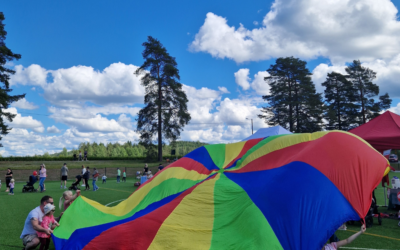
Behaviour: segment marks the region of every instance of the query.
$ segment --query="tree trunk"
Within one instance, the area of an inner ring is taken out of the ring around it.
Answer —
[[[158,70],[158,77],[159,81],[158,86],[159,103],[158,108],[158,161],[162,162],[162,119],[161,115],[162,107],[162,94],[161,87],[162,83],[160,82],[159,71],[159,67]]]

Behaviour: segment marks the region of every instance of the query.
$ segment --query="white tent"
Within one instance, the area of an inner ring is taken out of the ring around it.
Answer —
[[[246,141],[251,139],[264,138],[275,135],[288,134],[292,134],[291,132],[278,125],[278,126],[271,127],[267,128],[262,128],[258,130],[252,135],[242,140],[242,141]]]

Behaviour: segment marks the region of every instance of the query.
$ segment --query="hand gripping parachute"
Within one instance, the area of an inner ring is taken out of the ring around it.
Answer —
[[[224,249],[321,249],[324,244],[340,225],[346,221],[363,219],[371,204],[371,194],[382,178],[389,170],[387,160],[362,139],[349,133],[340,131],[310,133],[272,136],[264,139],[255,139],[232,144],[208,145],[197,149],[167,167],[144,184],[127,199],[114,207],[107,207],[81,196],[67,209],[60,222],[61,226],[54,231],[53,239],[58,250],[83,249],[213,249],[217,250]]]

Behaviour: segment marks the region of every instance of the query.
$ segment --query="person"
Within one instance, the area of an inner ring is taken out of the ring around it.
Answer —
[[[45,187],[44,182],[47,176],[46,171],[45,165],[43,163],[40,167],[39,173],[40,179],[40,180],[39,184],[41,192],[44,192],[45,191]]]
[[[63,181],[64,183],[64,189],[66,189],[66,185],[68,177],[68,168],[66,163],[65,162],[63,166],[62,166],[60,174],[61,174],[61,187],[59,188],[63,188]]]
[[[106,175],[103,174],[102,179],[102,184],[106,183],[106,179],[107,179]]]
[[[329,244],[327,244],[321,249],[324,250],[334,250],[338,249],[338,248],[349,244],[353,241],[360,235],[366,231],[366,229],[365,225],[362,225],[361,228],[361,230],[355,234],[354,234],[348,238],[347,239],[336,242],[333,242]]]
[[[87,149],[85,149],[84,154],[84,160],[87,161],[88,160],[87,157]]]
[[[82,170],[81,174],[83,177],[86,171],[86,167],[85,169],[84,165],[82,165]],[[85,181],[84,179],[82,182],[82,185],[80,186],[86,186]]]
[[[93,187],[93,191],[97,191],[99,189],[97,185],[96,184],[97,179],[98,181],[98,176],[99,174],[96,168],[95,167],[92,175],[93,179],[92,184]]]
[[[121,171],[118,167],[117,169],[117,183],[121,182],[120,181]]]
[[[82,161],[82,153],[83,152],[79,151],[79,161]]]
[[[38,178],[38,176],[37,171],[33,171],[33,174],[29,176],[29,183],[28,181],[27,185],[32,186],[37,182]]]
[[[9,167],[7,170],[6,176],[5,174],[6,180],[6,191],[4,192],[9,192],[9,185],[11,180],[13,176],[13,173]]]
[[[147,175],[147,179],[151,179],[153,176],[150,170]]]
[[[148,170],[149,172],[148,164],[146,163],[144,168],[144,172],[143,170],[144,174],[147,174]]]
[[[81,175],[77,175],[76,178],[75,183],[74,181],[69,189],[72,190],[70,189],[75,190],[79,190],[78,186],[79,186],[81,179],[82,181],[82,177]]]
[[[163,170],[164,166],[161,164],[160,163],[158,169],[159,171]]]
[[[46,204],[44,207],[44,215],[41,224],[40,224],[42,228],[48,229],[52,230],[51,229],[54,224],[55,227],[59,226],[58,222],[54,219],[55,206],[51,204]],[[38,250],[48,250],[51,240],[51,236],[48,234],[44,232],[38,231],[37,233],[40,243],[40,249]]]
[[[123,182],[126,182],[126,172],[124,169],[123,174]]]
[[[86,168],[85,175],[84,173],[83,178],[85,182],[86,186],[85,190],[90,190],[89,181],[90,173],[90,169],[89,171],[90,167],[88,165]]]
[[[2,184],[0,179],[0,181],[0,192],[1,190]]]
[[[14,188],[15,182],[14,184],[15,180],[13,179],[11,179],[9,186],[10,188],[9,195],[14,195]]]
[[[80,190],[77,190],[74,196],[73,192],[68,190],[69,191],[65,191],[59,201],[59,206],[60,210],[65,211],[72,203],[80,194]],[[63,200],[65,201],[62,201]]]
[[[25,221],[24,227],[20,237],[26,250],[31,249],[35,249],[40,243],[37,232],[42,232],[51,235],[53,228],[47,229],[49,228],[44,228],[40,225],[42,221],[44,214],[44,207],[48,204],[53,204],[53,198],[50,196],[43,196],[40,202],[40,206],[33,209],[28,215]]]

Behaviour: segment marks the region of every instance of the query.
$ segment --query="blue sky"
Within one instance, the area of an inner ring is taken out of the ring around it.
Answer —
[[[322,91],[320,85],[329,71],[344,71],[345,64],[357,58],[378,73],[376,83],[381,87],[381,94],[388,92],[394,100],[391,110],[397,113],[400,93],[397,80],[400,75],[400,24],[397,19],[399,1],[341,0],[323,3],[316,0],[282,1],[232,1],[155,1],[149,2],[127,1],[71,1],[65,2],[43,1],[25,1],[23,5],[14,1],[3,1],[1,10],[6,17],[7,45],[13,52],[22,54],[22,58],[7,65],[18,71],[11,81],[15,94],[26,93],[26,99],[14,105],[10,110],[18,115],[11,126],[15,129],[1,141],[5,145],[0,151],[1,155],[29,155],[60,151],[64,146],[70,149],[85,141],[110,142],[137,141],[138,136],[135,132],[135,115],[143,103],[143,88],[133,74],[136,67],[142,64],[142,44],[149,35],[159,39],[178,63],[182,82],[189,98],[189,110],[193,117],[191,125],[185,128],[181,139],[203,141],[212,143],[237,141],[251,134],[250,123],[246,118],[254,118],[255,128],[267,127],[265,123],[256,117],[263,103],[261,95],[268,93],[268,85],[262,80],[268,67],[277,57],[293,55],[307,61],[318,91]]]

